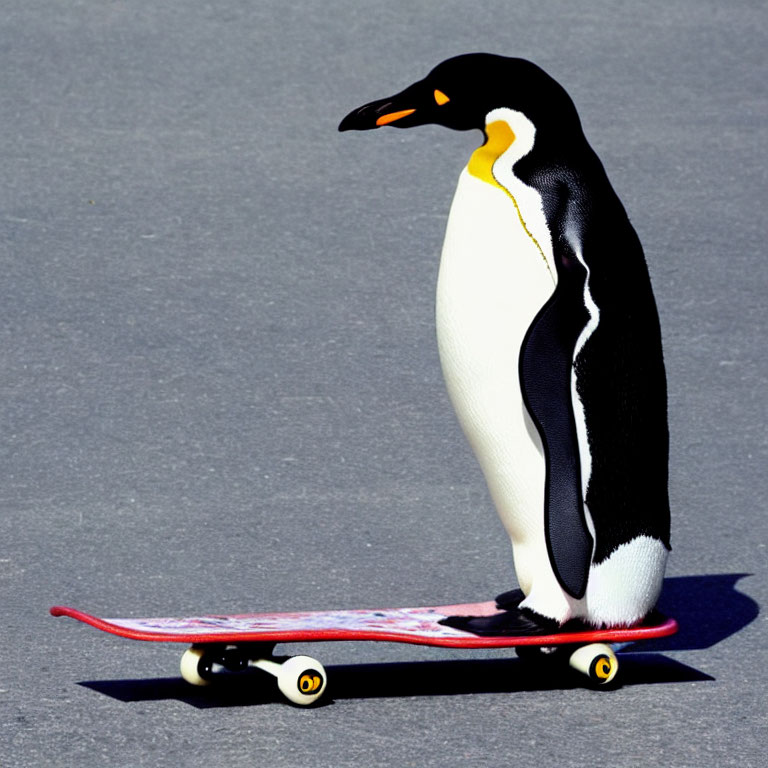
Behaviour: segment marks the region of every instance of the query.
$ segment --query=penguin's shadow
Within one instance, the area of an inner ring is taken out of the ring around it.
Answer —
[[[658,652],[705,649],[713,646],[741,630],[757,617],[760,608],[755,601],[736,590],[736,583],[749,574],[722,574],[668,578],[665,583],[659,607],[664,613],[677,619],[681,628],[677,635],[637,645],[638,653],[622,653],[622,687],[662,683],[712,680],[710,676]],[[508,659],[473,659],[396,663],[341,665],[328,667],[329,689],[322,702],[344,699],[485,693],[509,693],[538,690],[560,690],[582,686],[584,682],[575,675],[541,669],[513,657]],[[82,686],[124,702],[175,699],[199,708],[244,706],[283,701],[272,680],[260,672],[250,674],[224,675],[217,685],[201,689],[193,688],[179,678],[148,680],[110,680],[81,682]]]
[[[751,574],[718,574],[709,575],[674,577],[665,580],[659,606],[661,612],[676,619],[679,625],[679,633],[670,637],[644,643],[639,649],[646,651],[698,650],[712,647],[738,632],[755,620],[761,609],[752,598],[736,590],[737,582]]]

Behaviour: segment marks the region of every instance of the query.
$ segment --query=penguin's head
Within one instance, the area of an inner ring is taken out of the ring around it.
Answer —
[[[495,109],[506,108],[523,113],[539,131],[553,129],[561,136],[568,134],[569,127],[580,132],[580,125],[573,103],[563,88],[540,68],[529,61],[482,53],[471,53],[451,58],[438,65],[424,78],[391,97],[370,102],[353,111],[342,120],[338,130],[367,130],[387,125],[404,128],[427,124],[437,124],[458,130],[485,129],[487,115]]]

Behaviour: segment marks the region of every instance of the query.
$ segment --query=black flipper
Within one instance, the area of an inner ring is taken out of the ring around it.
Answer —
[[[520,376],[525,404],[542,440],[546,462],[545,497],[545,532],[549,559],[558,582],[570,596],[579,599],[585,594],[594,542],[587,526],[583,504],[579,450],[571,393],[574,349],[579,335],[589,319],[583,300],[584,269],[574,257],[558,270],[558,284],[553,295],[534,320],[524,340],[520,360]]]

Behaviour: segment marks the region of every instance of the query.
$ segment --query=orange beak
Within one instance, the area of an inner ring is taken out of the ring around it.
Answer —
[[[397,111],[380,116],[376,121],[376,126],[382,126],[394,122],[415,112],[415,109],[407,109],[405,110]]]

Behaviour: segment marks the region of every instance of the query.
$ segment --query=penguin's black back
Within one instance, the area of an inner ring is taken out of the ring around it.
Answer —
[[[573,505],[581,495],[580,460],[571,400],[571,364],[577,374],[577,392],[583,406],[591,459],[591,473],[585,499],[595,527],[594,563],[604,561],[617,547],[643,534],[660,540],[669,548],[668,443],[666,383],[657,310],[640,241],[601,164],[582,134],[564,150],[549,152],[537,142],[532,151],[515,165],[515,175],[540,193],[552,237],[559,284],[530,327],[521,352],[521,375],[525,400],[548,450],[547,518],[561,514],[574,521],[582,510],[556,508],[552,496],[562,497],[563,489],[553,489],[552,481],[569,488],[565,505]],[[585,551],[590,542],[583,537],[581,552],[561,526],[550,526],[563,539],[561,551],[574,554],[557,556],[558,543],[549,536],[550,552],[562,582],[565,571],[583,572]],[[599,322],[573,362],[576,341],[589,318],[584,299],[584,283],[588,276],[569,241],[569,230],[580,242],[581,257],[589,269],[588,289],[599,312]],[[579,587],[585,584],[572,575],[572,583]],[[547,388],[540,387],[543,374],[548,378]]]

